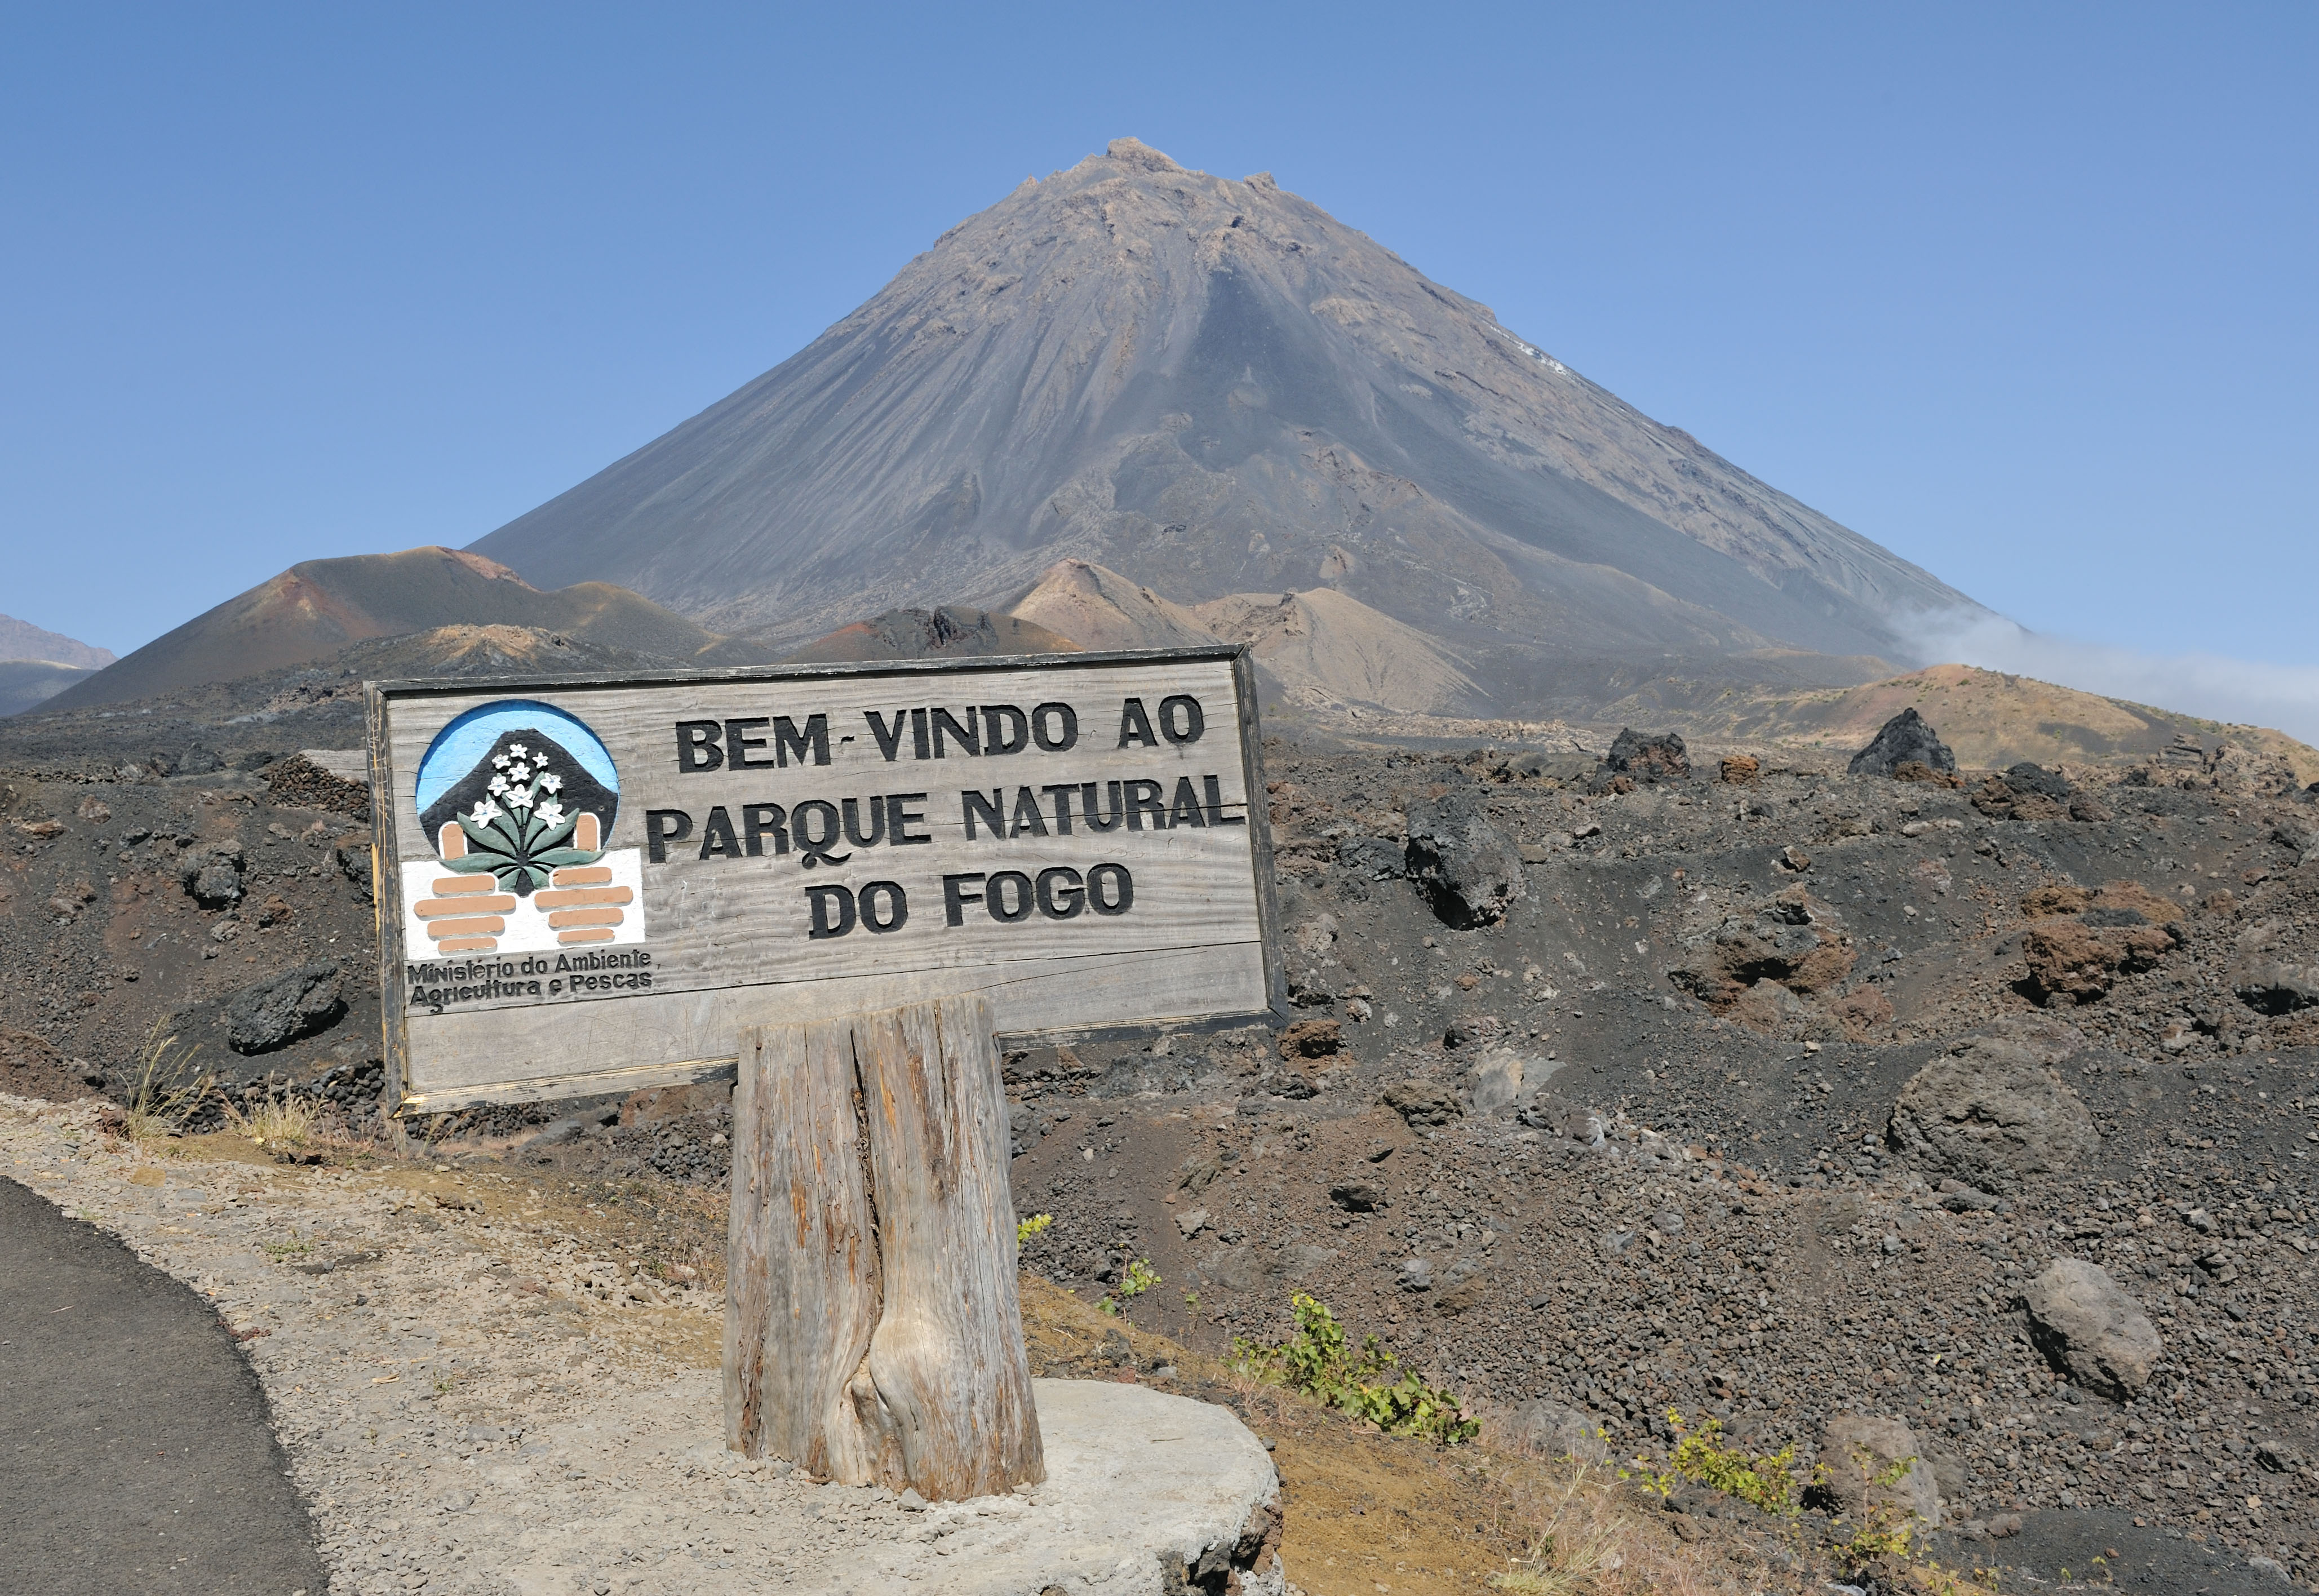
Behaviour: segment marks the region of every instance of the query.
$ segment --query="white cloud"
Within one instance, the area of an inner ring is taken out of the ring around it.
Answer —
[[[2162,655],[2032,632],[1988,611],[1954,611],[1903,619],[1903,629],[1926,660],[1963,663],[2033,677],[2060,685],[2206,718],[2267,726],[2319,745],[2319,666],[2283,666],[2201,654]]]

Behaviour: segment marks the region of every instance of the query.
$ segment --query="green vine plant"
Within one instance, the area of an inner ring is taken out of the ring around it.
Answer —
[[[1421,1437],[1444,1447],[1469,1440],[1480,1432],[1480,1421],[1466,1415],[1461,1397],[1445,1389],[1428,1385],[1412,1371],[1392,1377],[1400,1366],[1372,1334],[1365,1339],[1358,1353],[1350,1349],[1345,1331],[1322,1302],[1299,1292],[1290,1300],[1297,1328],[1286,1341],[1270,1346],[1235,1337],[1232,1366],[1245,1375],[1289,1387],[1391,1434]]]
[[[1123,1312],[1125,1303],[1161,1283],[1162,1278],[1150,1266],[1148,1258],[1139,1258],[1129,1264],[1115,1292],[1106,1295],[1098,1304],[1100,1311],[1114,1316]]]
[[[1665,1418],[1678,1438],[1665,1471],[1652,1471],[1644,1458],[1636,1458],[1633,1474],[1621,1470],[1622,1477],[1638,1479],[1641,1488],[1666,1498],[1681,1481],[1691,1481],[1748,1503],[1774,1517],[1792,1518],[1800,1511],[1801,1486],[1810,1482],[1798,1479],[1795,1444],[1791,1442],[1776,1453],[1752,1456],[1742,1449],[1723,1445],[1721,1420],[1710,1417],[1693,1431],[1678,1411],[1669,1408]]]
[[[456,819],[470,849],[464,856],[446,861],[456,871],[493,874],[503,888],[523,896],[549,884],[555,869],[594,863],[602,852],[569,846],[580,816],[564,812],[559,796],[564,779],[549,766],[545,751],[528,753],[525,744],[515,744],[492,760],[495,770],[485,797]]]
[[[1872,1468],[1873,1455],[1855,1447],[1851,1462],[1870,1489],[1863,1492],[1867,1503],[1862,1522],[1836,1544],[1836,1552],[1855,1571],[1878,1559],[1907,1557],[1920,1516],[1888,1499],[1879,1500],[1876,1492],[1888,1491],[1903,1481],[1917,1460],[1913,1455],[1895,1460],[1880,1470]]]

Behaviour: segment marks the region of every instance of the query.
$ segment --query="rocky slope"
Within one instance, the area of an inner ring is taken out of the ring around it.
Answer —
[[[1449,644],[1504,649],[1507,682],[1524,661],[1673,649],[1721,655],[1775,645],[1837,655],[1903,656],[1895,612],[1970,606],[1961,594],[1625,404],[1383,248],[1260,175],[1238,182],[1188,170],[1134,140],[1124,140],[962,221],[858,311],[768,374],[474,546],[545,582],[615,581],[718,628],[801,641],[870,611],[967,599],[986,606],[1021,592],[1059,557],[1091,559],[1183,602],[1326,585]]]
[[[2263,789],[2238,761],[2154,762],[2088,785],[2028,769],[1908,781],[1629,737],[1591,749],[1268,749],[1295,1022],[1286,1027],[1009,1056],[1018,1208],[1056,1215],[1025,1263],[1087,1300],[1114,1292],[1136,1258],[1162,1276],[1127,1312],[1199,1347],[1277,1335],[1298,1288],[1548,1445],[1665,1448],[1665,1410],[1718,1416],[1748,1443],[1844,1462],[1846,1417],[1904,1423],[1950,1554],[2052,1573],[2092,1547],[2189,1589],[2250,1589],[2249,1558],[2319,1578],[2319,1454],[2314,1120],[2319,1104],[2319,803]],[[130,1094],[153,1023],[198,1046],[234,1104],[304,1094],[363,1123],[377,1072],[361,796],[294,762],[170,777],[114,767],[0,777],[0,950],[17,977],[0,995],[0,1089]],[[519,1170],[528,1160],[714,1188],[724,1170],[719,1088],[655,1101],[484,1110],[424,1124],[439,1157]],[[2069,1258],[2102,1271],[2090,1297],[2053,1270]]]

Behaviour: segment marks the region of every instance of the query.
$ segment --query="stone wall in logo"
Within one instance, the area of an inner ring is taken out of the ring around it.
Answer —
[[[434,847],[433,854],[402,861],[407,957],[547,951],[642,942],[645,933],[638,849],[606,850],[619,803],[618,773],[604,745],[583,723],[563,710],[532,700],[503,700],[473,709],[447,725],[428,748],[417,772],[416,805],[422,834]]]

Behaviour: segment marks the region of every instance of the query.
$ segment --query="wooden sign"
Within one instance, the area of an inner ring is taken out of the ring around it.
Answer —
[[[1058,1041],[1125,1029],[1276,1015],[1282,1006],[1252,674],[1242,648],[1198,649],[663,674],[613,681],[372,684],[368,702],[388,1066],[402,1112],[635,1089],[731,1071],[744,1030],[978,994],[997,1033]]]

